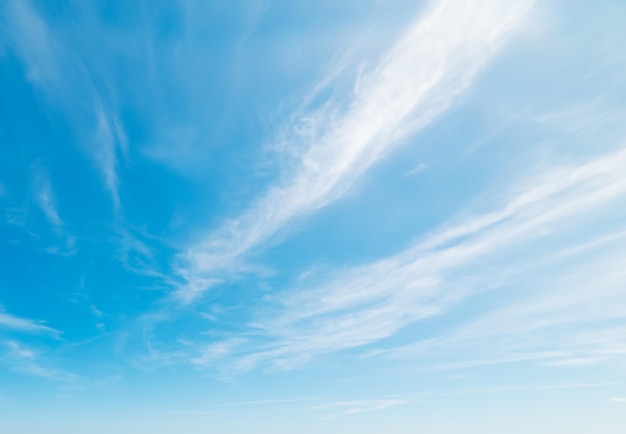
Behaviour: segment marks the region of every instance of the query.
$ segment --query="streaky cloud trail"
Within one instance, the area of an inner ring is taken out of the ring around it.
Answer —
[[[188,302],[220,281],[221,276],[245,271],[247,256],[286,227],[294,219],[311,213],[339,199],[367,169],[391,151],[400,139],[430,124],[462,97],[478,74],[496,54],[522,20],[534,1],[530,0],[484,1],[466,0],[434,2],[384,56],[371,75],[361,81],[352,101],[346,103],[347,110],[338,118],[318,127],[321,133],[301,155],[300,159],[282,178],[282,182],[269,188],[267,192],[238,217],[229,220],[204,240],[190,247],[181,257],[179,272],[186,282],[178,291],[179,298]]]
[[[393,256],[356,267],[339,270],[314,285],[275,294],[273,298],[278,307],[272,313],[251,324],[252,328],[267,337],[255,350],[249,351],[252,342],[235,338],[210,345],[203,350],[203,355],[193,360],[198,365],[211,364],[234,357],[239,368],[245,371],[261,363],[269,363],[282,369],[296,366],[318,355],[362,346],[390,337],[412,323],[446,313],[466,298],[490,289],[497,289],[499,283],[561,257],[582,255],[587,250],[623,238],[623,233],[609,227],[606,235],[601,229],[588,233],[584,229],[592,222],[602,221],[607,216],[602,211],[617,205],[626,196],[626,150],[620,150],[583,164],[551,168],[546,175],[531,179],[497,211],[467,217],[453,226],[445,227]],[[623,277],[623,260],[618,259],[623,251],[617,242],[608,252],[609,260],[603,262],[605,270],[591,262],[582,268],[564,273],[582,273],[584,268],[594,275],[614,276],[605,284],[606,290],[602,293],[571,294],[572,305],[565,303],[560,294],[550,291],[532,305],[547,306],[545,312],[555,315],[565,306],[574,307],[595,300],[607,309],[590,311],[591,320],[596,320],[601,312],[618,318],[624,315],[624,309],[608,309],[609,305],[619,306],[620,293],[614,290]],[[516,269],[513,276],[503,273],[494,274],[491,267],[478,267],[473,272],[470,267],[497,258],[505,264],[503,270]],[[549,239],[550,234],[556,237],[554,243],[536,249],[531,241]],[[504,329],[494,324],[507,324],[502,316],[496,316],[488,322],[493,330]],[[525,312],[502,314],[507,318],[520,317],[519,324],[530,317]],[[532,259],[516,258],[515,252],[529,252]],[[567,242],[558,242],[558,234],[568,234]],[[219,347],[228,350],[218,354],[214,350]],[[540,325],[552,325],[541,318]],[[563,321],[573,320],[569,313]],[[468,338],[464,332],[458,339]],[[555,278],[561,278],[561,273],[555,273]]]

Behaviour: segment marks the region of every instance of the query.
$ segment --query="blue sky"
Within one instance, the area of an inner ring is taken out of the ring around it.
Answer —
[[[0,432],[5,433],[344,433],[348,432],[621,433],[626,423],[626,143],[626,4],[622,1],[509,0],[357,1],[64,1],[8,0],[0,5]]]

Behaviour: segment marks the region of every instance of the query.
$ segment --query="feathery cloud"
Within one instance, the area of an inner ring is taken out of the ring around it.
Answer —
[[[82,65],[83,60],[78,57],[80,53],[67,50],[65,42],[38,14],[36,10],[29,1],[12,0],[4,5],[7,23],[5,23],[7,41],[13,47],[27,69],[28,78],[36,88],[44,92],[47,101],[51,106],[61,109],[76,127],[77,136],[81,145],[85,142],[87,150],[100,171],[103,182],[117,212],[120,207],[118,169],[118,153],[128,159],[128,145],[126,136],[115,112],[103,104],[103,96],[96,87],[92,75],[85,72]],[[83,102],[86,97],[93,102],[93,111],[85,110]],[[88,125],[89,134],[84,131],[84,125]]]
[[[57,209],[56,200],[48,175],[42,167],[36,167],[34,175],[34,180],[33,184],[35,199],[39,207],[49,222],[54,227],[55,231],[59,231],[63,225]]]
[[[47,334],[55,336],[59,336],[61,333],[60,331],[47,326],[39,322],[29,319],[17,317],[4,312],[0,311],[0,327],[4,327],[12,330],[29,333],[42,334]]]
[[[96,124],[93,148],[93,155],[100,169],[104,184],[110,196],[116,211],[119,211],[120,204],[119,189],[118,166],[118,150],[126,156],[128,151],[125,137],[117,119],[110,119],[100,103],[97,103],[95,109]]]
[[[343,415],[353,415],[361,413],[379,411],[400,405],[409,403],[409,401],[402,399],[373,399],[371,400],[341,401],[337,401],[326,403],[317,407],[316,409],[333,412],[326,418],[334,418]]]
[[[15,372],[31,376],[45,378],[50,380],[66,382],[78,379],[75,375],[59,370],[51,366],[43,359],[41,351],[28,346],[13,340],[5,340],[2,343],[6,350],[3,354],[0,354],[0,363],[2,363]]]
[[[246,356],[244,346],[228,349],[239,356],[235,365],[244,370],[267,361],[277,367],[288,368],[304,362],[316,355],[362,346],[391,336],[410,324],[448,311],[462,300],[474,294],[497,288],[505,282],[518,281],[523,274],[541,268],[542,264],[583,253],[598,246],[613,245],[602,259],[577,270],[598,282],[597,291],[548,292],[511,311],[494,313],[495,317],[485,323],[466,327],[456,340],[470,343],[473,329],[478,333],[505,333],[507,324],[512,326],[511,333],[519,335],[521,326],[534,327],[568,323],[573,320],[571,313],[584,304],[590,321],[626,317],[618,288],[624,277],[623,233],[613,227],[589,232],[588,225],[600,224],[606,210],[616,206],[626,195],[626,149],[577,166],[553,168],[544,176],[534,180],[513,197],[498,211],[478,215],[435,233],[396,256],[351,269],[343,270],[315,285],[275,296],[278,310],[254,323],[253,327],[270,339]],[[590,282],[576,274],[583,286]],[[576,314],[577,320],[585,320],[585,314]],[[575,272],[568,269],[564,276]]]
[[[337,115],[321,116],[325,123],[316,127],[314,136],[304,140],[294,135],[295,146],[305,145],[298,162],[284,174],[282,180],[241,215],[229,221],[204,241],[193,246],[184,254],[180,273],[189,283],[180,290],[181,298],[188,300],[208,287],[196,284],[209,276],[241,270],[247,254],[281,231],[292,220],[325,206],[341,197],[362,173],[392,150],[401,138],[428,125],[462,97],[478,74],[506,41],[511,31],[518,25],[533,2],[532,0],[490,1],[465,0],[460,2],[446,0],[433,3],[397,43],[386,54],[369,77],[360,80],[356,94]]]
[[[3,4],[8,22],[5,25],[10,29],[7,36],[10,43],[16,47],[18,52],[26,66],[29,80],[44,90],[49,90],[58,84],[60,74],[55,53],[57,49],[55,39],[50,34],[45,23],[33,9],[28,1],[11,0]]]

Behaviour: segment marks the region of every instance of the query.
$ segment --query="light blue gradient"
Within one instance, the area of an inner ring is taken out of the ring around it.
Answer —
[[[626,142],[626,4],[622,1],[509,0],[355,1],[70,1],[7,0],[0,5],[0,434],[157,433],[519,433],[622,433],[626,422]]]

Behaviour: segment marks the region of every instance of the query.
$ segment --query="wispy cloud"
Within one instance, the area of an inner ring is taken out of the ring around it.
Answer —
[[[330,398],[312,397],[308,397],[304,398],[267,399],[229,402],[216,404],[209,407],[209,410],[182,410],[169,412],[169,414],[193,415],[214,414],[218,414],[233,408],[236,408],[238,412],[241,412],[241,407],[250,407],[254,408],[259,407],[267,407],[278,406],[283,407],[287,405],[300,405],[307,402],[324,401],[328,401]]]
[[[54,336],[59,336],[61,332],[42,323],[42,322],[14,316],[0,310],[0,327],[4,327],[13,330],[21,332],[41,334],[48,334]]]
[[[178,411],[173,411],[167,412],[167,414],[172,415],[182,415],[186,416],[203,415],[215,415],[220,413],[215,411],[193,410],[180,410]]]
[[[622,403],[626,403],[626,398],[620,397],[615,397],[617,398],[613,398],[609,399],[609,402]]]
[[[42,359],[41,351],[35,349],[13,340],[7,340],[3,342],[5,349],[4,354],[0,354],[0,361],[14,371],[26,375],[44,378],[56,381],[72,381],[76,380],[76,376],[57,369],[50,366]]]
[[[74,245],[76,240],[75,236],[70,233],[59,214],[56,197],[48,174],[45,168],[40,164],[35,164],[33,169],[32,186],[34,198],[36,203],[58,237],[62,241],[61,245],[55,245],[47,248],[45,252],[61,255],[71,255],[76,252]]]
[[[622,289],[626,276],[623,258],[626,230],[559,252],[540,252],[538,261],[551,268],[548,274],[533,269],[535,265],[519,264],[521,275],[528,274],[531,279],[517,278],[519,286],[528,286],[518,294],[508,295],[508,302],[441,336],[431,336],[417,343],[384,351],[374,351],[372,355],[419,358],[428,362],[438,361],[443,354],[449,361],[436,363],[438,369],[457,369],[477,366],[529,362],[543,366],[559,368],[577,368],[620,360],[626,353],[622,338],[625,332],[623,321],[626,317],[625,298]]]
[[[288,368],[306,361],[316,355],[366,345],[393,335],[409,324],[448,312],[469,296],[524,280],[524,276],[535,276],[539,280],[526,282],[534,288],[545,278],[562,290],[542,292],[516,306],[491,313],[489,317],[464,327],[453,340],[437,342],[438,350],[457,343],[471,343],[476,336],[493,338],[499,334],[522,337],[523,333],[548,327],[621,318],[626,316],[621,288],[624,281],[624,228],[619,225],[602,225],[606,215],[623,201],[626,194],[626,150],[621,150],[585,163],[566,167],[551,167],[544,176],[534,176],[498,210],[465,218],[432,234],[398,255],[370,264],[340,271],[316,284],[274,296],[279,308],[251,325],[268,339],[253,351],[248,347],[230,348],[238,361],[229,364],[244,370],[268,361],[275,367]],[[572,350],[549,360],[565,362],[580,357],[598,357],[602,354],[586,354],[572,349],[586,345],[584,339],[592,339],[588,344],[598,346],[600,335],[586,336],[582,333],[566,335],[580,342],[568,342],[567,349]],[[538,349],[514,341],[506,357]],[[555,266],[555,271],[549,275],[541,275],[544,265]],[[418,353],[433,344],[427,342],[414,350]],[[618,351],[607,343],[604,352]],[[594,282],[594,292],[583,290]],[[560,269],[556,264],[576,264]],[[607,341],[616,343],[607,333]]]
[[[288,408],[293,411],[300,411],[321,413],[325,419],[330,419],[342,416],[354,415],[362,413],[379,411],[401,405],[417,402],[415,398],[395,397],[376,399],[364,399],[352,400],[324,397],[305,397],[302,398],[271,399],[231,402],[214,405],[205,410],[181,410],[168,412],[168,414],[185,415],[208,415],[224,413],[232,408],[236,408],[238,412],[243,412],[242,407],[273,407]],[[304,406],[302,405],[309,403],[309,405]],[[310,403],[317,403],[311,406]]]
[[[58,232],[62,227],[63,223],[59,215],[57,208],[56,199],[47,173],[42,168],[36,167],[34,175],[34,193],[37,204],[49,222],[53,227]]]
[[[402,399],[376,399],[374,400],[337,401],[326,403],[315,408],[330,413],[326,418],[334,418],[340,416],[353,415],[368,412],[381,411],[393,407],[409,403],[409,401]]]
[[[51,90],[57,83],[60,77],[55,51],[57,50],[55,39],[50,34],[45,23],[38,15],[28,1],[11,0],[3,4],[7,19],[5,26],[9,27],[8,39],[16,48],[27,68],[28,78],[36,85],[46,90]]]
[[[61,109],[72,122],[75,127],[79,145],[86,148],[100,171],[105,187],[111,198],[116,211],[119,211],[118,153],[128,159],[128,146],[127,139],[121,124],[114,111],[102,102],[106,97],[95,87],[93,75],[84,70],[83,61],[78,50],[72,51],[67,48],[69,44],[52,28],[48,25],[29,1],[12,0],[4,4],[5,20],[4,26],[0,30],[5,30],[7,40],[25,65],[30,80],[37,89],[43,91],[45,96],[44,100],[57,109]],[[92,101],[93,110],[88,109],[84,102],[86,98]]]
[[[420,163],[405,173],[407,177],[414,176],[420,173],[427,168],[427,165],[424,163]]]
[[[240,216],[229,221],[205,240],[192,247],[183,255],[180,273],[190,282],[180,290],[181,297],[188,300],[207,288],[207,276],[241,270],[247,255],[280,231],[291,221],[327,205],[342,196],[361,174],[383,157],[405,136],[429,124],[462,97],[474,79],[508,38],[508,34],[518,25],[533,0],[491,1],[434,1],[418,20],[381,60],[370,75],[360,80],[354,97],[340,108],[328,107],[329,113],[318,117],[323,121],[308,138],[294,133],[292,141],[300,156],[294,166],[283,174],[282,181],[270,188],[267,193]]]
[[[128,153],[126,139],[117,119],[115,118],[111,119],[109,115],[105,112],[101,104],[97,103],[95,109],[96,125],[93,148],[94,152],[94,157],[101,170],[104,184],[113,202],[116,211],[119,211],[120,204],[118,170],[118,152],[122,152],[125,156]]]

